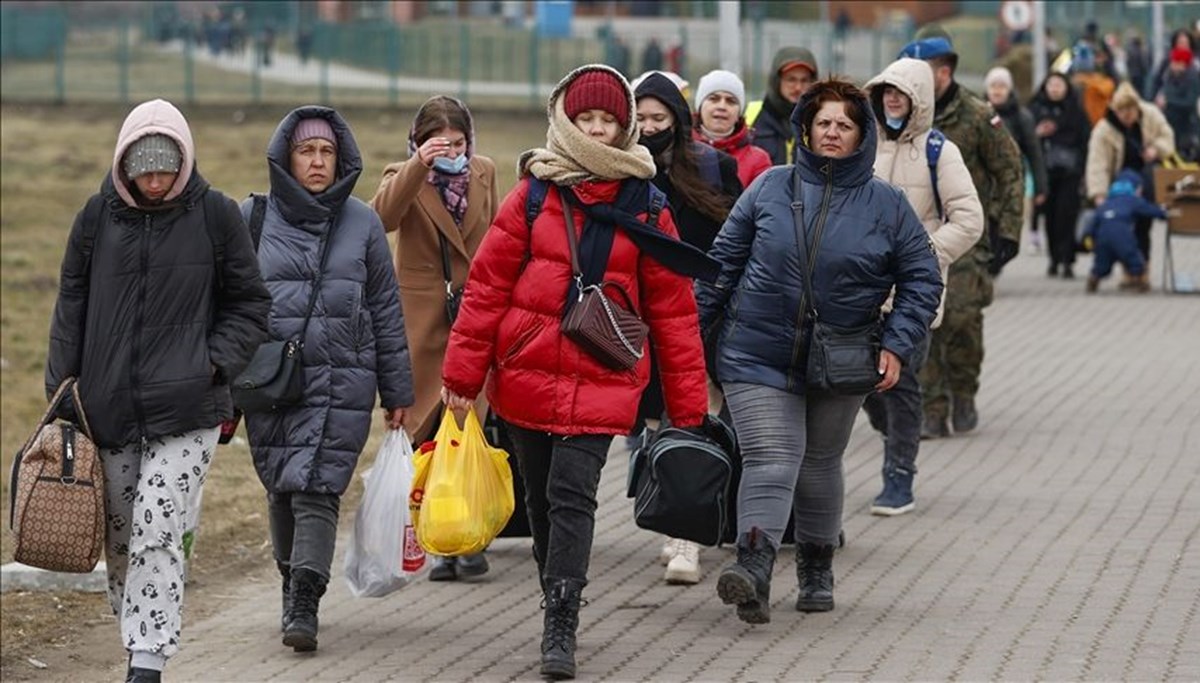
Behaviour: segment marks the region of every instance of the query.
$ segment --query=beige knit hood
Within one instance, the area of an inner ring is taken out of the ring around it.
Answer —
[[[159,134],[170,137],[179,147],[182,157],[182,161],[178,175],[172,187],[163,198],[163,202],[169,202],[180,195],[192,176],[195,160],[195,149],[191,132],[186,120],[180,111],[167,100],[156,99],[138,105],[127,116],[120,130],[112,164],[112,179],[117,192],[124,202],[137,209],[138,205],[129,187],[132,181],[126,177],[121,163],[125,153],[133,142],[148,135]]]
[[[547,108],[549,122],[546,147],[526,151],[518,158],[518,175],[530,174],[542,180],[562,185],[574,185],[582,181],[619,180],[630,177],[649,179],[655,177],[655,165],[650,151],[636,142],[639,138],[634,94],[628,83],[620,73],[606,65],[593,64],[578,67],[561,80],[550,95]],[[618,79],[626,93],[629,109],[628,122],[614,146],[606,145],[595,140],[578,129],[565,113],[563,97],[570,84],[588,71],[606,71]]]

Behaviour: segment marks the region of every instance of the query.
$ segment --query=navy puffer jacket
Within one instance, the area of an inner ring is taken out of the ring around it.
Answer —
[[[943,285],[930,239],[901,191],[872,176],[877,144],[874,118],[864,98],[862,104],[868,116],[862,143],[854,153],[843,159],[826,158],[797,143],[795,166],[772,168],[755,180],[740,198],[715,241],[710,254],[722,263],[722,273],[714,285],[695,283],[703,331],[720,324],[717,353],[717,375],[720,381],[760,384],[795,393],[804,393],[809,323],[800,324],[802,305],[808,308],[792,207],[794,171],[800,173],[804,223],[810,239],[821,221],[824,226],[812,277],[821,319],[840,327],[860,327],[877,317],[893,285],[896,289],[894,308],[885,323],[882,345],[907,363],[935,317]],[[799,128],[799,114],[808,100],[804,97],[793,115],[793,125]]]
[[[271,341],[291,339],[300,333],[320,257],[321,241],[335,218],[322,285],[304,341],[303,358],[305,397],[300,405],[273,413],[247,415],[247,428],[255,466],[263,485],[272,493],[305,492],[341,495],[348,485],[370,429],[377,391],[385,408],[412,406],[413,394],[409,352],[391,256],[380,219],[368,205],[350,195],[362,169],[360,154],[348,125],[333,109],[311,106],[294,110],[280,123],[268,147],[270,190],[258,254],[262,277],[273,298],[269,324]],[[321,116],[329,121],[337,137],[338,168],[335,184],[314,196],[290,175],[290,138],[300,119]],[[253,202],[245,201],[241,209],[248,223]]]

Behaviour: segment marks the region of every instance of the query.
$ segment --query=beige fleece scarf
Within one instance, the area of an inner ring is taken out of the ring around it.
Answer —
[[[528,173],[546,182],[569,186],[585,181],[604,180],[619,180],[631,177],[649,180],[655,176],[656,168],[650,151],[636,142],[636,126],[631,126],[622,133],[624,139],[617,142],[618,146],[609,146],[595,140],[576,127],[566,115],[562,96],[556,98],[547,134],[547,147],[525,151],[518,160],[518,169],[521,175]]]

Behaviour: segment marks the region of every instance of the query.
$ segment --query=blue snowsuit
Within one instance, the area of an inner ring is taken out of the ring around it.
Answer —
[[[1091,275],[1097,279],[1107,277],[1112,271],[1114,262],[1120,262],[1130,276],[1142,276],[1145,272],[1145,261],[1138,248],[1134,230],[1135,220],[1140,217],[1166,219],[1166,213],[1162,208],[1133,193],[1117,193],[1118,183],[1114,183],[1113,191],[1108,198],[1095,212],[1088,230],[1094,241],[1094,258]]]

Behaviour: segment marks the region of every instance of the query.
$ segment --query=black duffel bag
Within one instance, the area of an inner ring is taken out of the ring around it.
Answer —
[[[736,520],[729,518],[737,493],[734,481],[738,465],[737,444],[733,430],[718,418],[709,415],[702,430],[690,431],[665,425],[656,431],[644,431],[631,455],[628,474],[627,495],[635,499],[634,514],[636,526],[675,538],[684,539],[708,546],[718,545]]]

